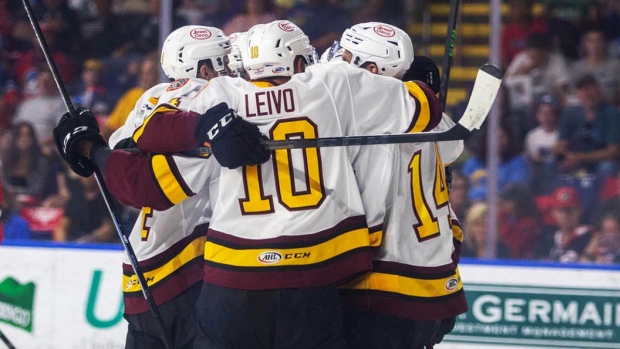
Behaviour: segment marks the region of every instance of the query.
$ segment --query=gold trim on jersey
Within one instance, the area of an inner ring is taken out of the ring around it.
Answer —
[[[310,265],[326,261],[351,251],[359,248],[368,247],[369,232],[367,228],[360,228],[342,234],[322,243],[310,246],[281,249],[276,248],[236,249],[220,245],[210,241],[205,242],[205,250],[204,258],[208,261],[238,267],[272,267]]]
[[[152,112],[147,116],[142,124],[134,132],[132,137],[133,141],[137,143],[139,139],[143,133],[145,128],[151,119],[153,115],[158,113],[177,112],[181,110],[171,105],[165,104],[161,104]]]
[[[263,88],[274,87],[275,85],[270,82],[264,81],[251,81],[251,83],[258,87]]]
[[[202,256],[205,237],[202,236],[195,239],[183,249],[180,253],[163,265],[153,270],[147,271],[144,272],[144,277],[150,287],[151,286],[163,280],[182,267],[191,261]],[[141,291],[142,289],[135,275],[128,276],[123,274],[123,291],[128,293]]]
[[[452,219],[450,219],[450,224],[453,236],[457,241],[463,242],[463,231],[459,224],[458,220]]]
[[[371,232],[369,233],[370,241],[370,246],[373,247],[378,247],[381,245],[383,237],[383,232],[382,230],[378,230],[378,231]]]
[[[159,98],[155,97],[150,97],[148,101],[150,103],[155,106],[158,104]]]
[[[158,154],[151,157],[151,165],[154,176],[155,175],[157,183],[168,200],[175,205],[186,199],[190,196],[186,192],[176,176],[175,175],[165,155]]]
[[[406,82],[404,83],[408,90],[411,96],[418,100],[420,109],[420,113],[417,113],[417,118],[413,127],[409,132],[417,133],[425,131],[429,124],[431,120],[431,113],[428,98],[424,91],[414,82]]]
[[[452,294],[462,289],[463,285],[457,268],[455,272],[452,276],[436,279],[423,279],[399,275],[376,272],[371,272],[340,288],[349,289],[373,290],[400,294],[406,296],[426,298],[436,298]]]

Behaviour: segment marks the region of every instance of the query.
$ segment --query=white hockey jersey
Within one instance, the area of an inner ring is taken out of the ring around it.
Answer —
[[[158,189],[172,206],[162,212],[150,207],[142,207],[139,217],[135,223],[129,239],[157,304],[161,304],[177,296],[186,289],[203,279],[203,255],[205,238],[211,214],[209,183],[216,180],[219,169],[217,162],[209,159],[192,159],[176,156],[157,154],[150,154],[144,156],[149,165],[151,178],[147,179],[157,184]],[[142,135],[141,128],[148,118],[162,108],[157,105],[169,105],[186,110],[190,101],[207,82],[201,79],[181,79],[170,83],[160,84],[150,89],[142,96],[129,116],[124,126],[115,132],[110,139],[110,148],[123,138],[132,137],[135,142],[140,142]],[[144,299],[139,284],[126,255],[123,264],[123,286],[125,306],[125,312],[130,314],[148,311],[148,305]],[[166,130],[160,130],[160,134],[143,135],[155,139],[166,136]],[[146,182],[147,178],[136,178],[137,181]],[[184,176],[177,175],[183,171]]]
[[[215,202],[205,250],[205,281],[227,287],[246,289],[264,289],[290,287],[313,287],[336,283],[370,268],[370,244],[365,214],[351,163],[357,147],[332,147],[274,151],[271,160],[259,166],[249,166],[233,170],[222,168],[219,181],[220,194]],[[273,140],[407,132],[413,129],[418,111],[405,86],[395,79],[375,75],[342,62],[334,62],[309,67],[306,73],[294,75],[289,82],[275,87],[265,83],[252,83],[224,77],[213,79],[192,103],[190,110],[200,113],[217,104],[224,101]]]
[[[445,178],[444,162],[450,163],[456,160],[463,150],[463,140],[437,143],[405,143],[393,146],[394,158],[392,178],[388,179],[392,184],[388,199],[383,238],[378,254],[373,261],[373,270],[343,287],[341,293],[345,308],[368,310],[418,320],[437,320],[455,316],[466,311],[467,306],[458,269],[453,254],[462,240],[462,233],[448,202],[448,190]],[[433,131],[445,131],[455,124],[444,114],[442,121]]]

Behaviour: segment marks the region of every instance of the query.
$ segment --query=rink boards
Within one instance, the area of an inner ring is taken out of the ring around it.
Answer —
[[[463,260],[460,267],[470,308],[457,322],[455,329],[437,349],[502,348],[620,348],[620,266],[570,265],[524,262]],[[71,245],[0,245],[0,329],[17,348],[66,349],[122,349],[125,343],[126,323],[122,317],[121,260],[124,252],[118,247],[99,246],[88,248]]]

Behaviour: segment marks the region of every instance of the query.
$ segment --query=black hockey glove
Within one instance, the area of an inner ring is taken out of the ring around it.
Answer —
[[[138,148],[137,143],[133,141],[132,137],[128,137],[118,141],[116,145],[114,146],[114,150],[121,149],[127,149]]]
[[[445,335],[449,334],[454,328],[456,320],[456,317],[452,317],[450,318],[442,319],[439,328],[437,332],[434,336],[431,342],[424,347],[427,349],[432,349],[436,343],[437,344],[441,343]]]
[[[266,162],[270,158],[271,152],[264,147],[260,142],[261,139],[269,139],[261,133],[256,125],[248,122],[236,114],[234,110],[228,107],[227,103],[220,103],[205,112],[198,121],[195,132],[195,137],[200,143],[209,142],[211,147],[211,151],[219,163],[223,166],[232,169],[247,165],[254,165]]]
[[[427,84],[435,93],[439,93],[440,83],[440,77],[439,70],[437,66],[434,61],[427,57],[423,56],[416,56],[410,67],[401,80],[406,81],[418,80]]]
[[[89,177],[95,170],[95,164],[79,153],[79,143],[83,140],[89,140],[97,144],[106,145],[106,143],[100,134],[97,120],[90,110],[83,108],[79,108],[73,113],[64,113],[58,124],[53,131],[53,135],[55,143],[59,152],[63,158],[70,166],[73,171],[79,175],[85,177]]]

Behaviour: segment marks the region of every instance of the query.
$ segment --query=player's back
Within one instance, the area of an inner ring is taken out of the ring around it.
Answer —
[[[220,193],[214,205],[214,211],[206,247],[207,277],[210,282],[224,286],[250,289],[288,287],[305,287],[329,284],[369,268],[369,237],[358,187],[350,162],[357,148],[331,147],[274,151],[271,159],[264,164],[236,169],[222,169],[220,177]],[[224,100],[243,117],[258,126],[262,133],[274,140],[343,136],[408,131],[415,108],[402,84],[352,68],[345,64],[335,65],[324,69],[309,69],[306,73],[294,75],[290,81],[278,86],[222,78],[214,79],[196,99],[191,108],[199,113]],[[257,283],[250,278],[235,278],[235,272],[257,270],[257,276],[273,270],[273,274]],[[381,111],[389,115],[403,115],[387,122],[376,117]],[[368,88],[374,84],[378,89]]]
[[[204,177],[191,176],[195,171],[215,173],[219,172],[219,165],[214,161],[202,159],[186,159],[158,154],[149,154],[149,161],[155,184],[172,206],[162,212],[151,207],[142,207],[129,237],[130,242],[142,267],[149,275],[149,285],[154,286],[152,292],[158,305],[176,296],[186,288],[202,279],[202,259],[205,238],[211,213],[209,184],[204,181]],[[142,133],[138,132],[151,115],[157,112],[161,105],[170,105],[186,110],[189,102],[207,81],[200,79],[180,79],[170,83],[160,84],[149,90],[143,95],[123,127],[116,131],[110,141],[111,148],[124,138],[132,137],[135,142],[139,142]],[[148,308],[129,261],[125,255],[123,266],[124,274],[123,281],[126,313],[131,314],[147,311]],[[165,130],[161,130],[162,137],[166,134]]]

